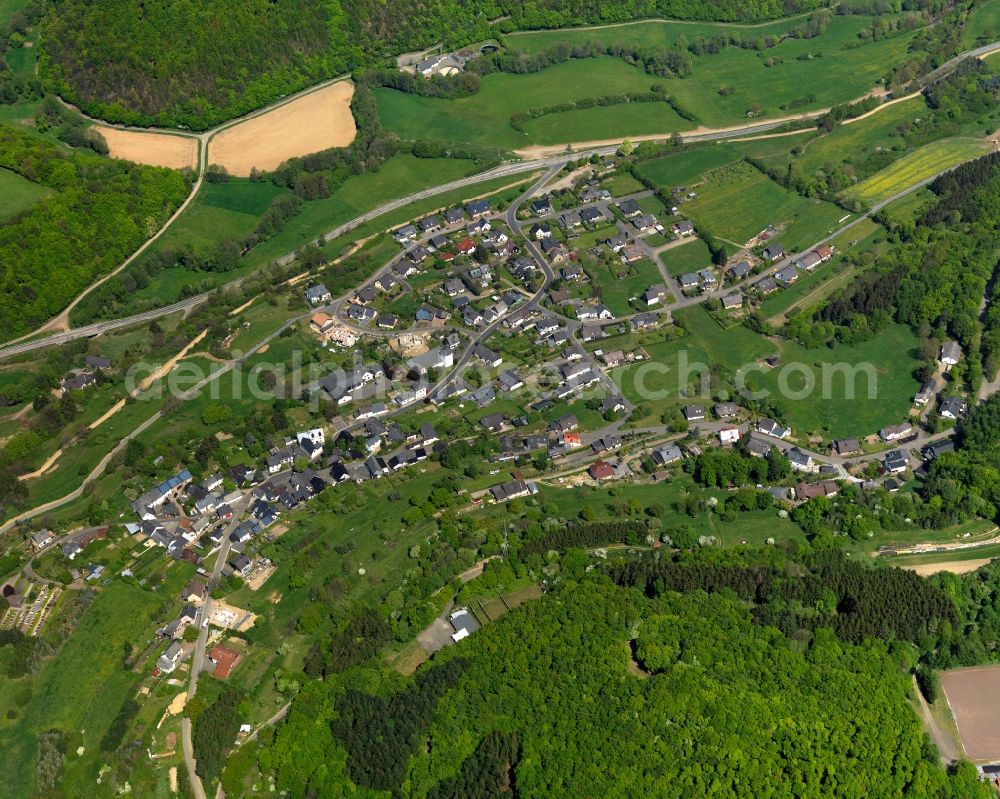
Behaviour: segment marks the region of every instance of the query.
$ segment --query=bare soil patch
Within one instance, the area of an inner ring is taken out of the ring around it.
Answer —
[[[900,568],[913,571],[922,576],[927,576],[942,572],[948,572],[960,575],[975,571],[981,567],[991,562],[992,558],[983,559],[948,561],[914,564],[909,565],[901,564]]]
[[[995,709],[1000,699],[1000,666],[959,669],[942,673],[940,679],[942,687],[957,724],[962,745],[968,757],[974,761],[994,761],[1000,758],[1000,725],[996,724]]]
[[[128,160],[138,163],[175,169],[192,168],[197,167],[198,141],[194,138],[149,131],[125,130],[94,124],[94,129],[101,133],[108,145],[111,157]]]
[[[264,170],[272,170],[290,158],[350,144],[356,134],[356,125],[349,105],[355,88],[349,81],[338,81],[224,130],[213,138],[209,146],[209,162],[223,166],[233,175],[247,176],[254,167]]]

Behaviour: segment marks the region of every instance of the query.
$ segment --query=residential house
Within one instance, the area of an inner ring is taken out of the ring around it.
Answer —
[[[579,213],[580,219],[585,223],[591,225],[597,224],[605,219],[605,215],[601,209],[593,206],[589,206],[581,209]]]
[[[407,244],[412,242],[417,237],[417,230],[415,226],[411,224],[409,224],[393,231],[393,238],[400,244],[405,246]]]
[[[905,438],[911,434],[913,430],[912,424],[907,423],[888,426],[879,431],[879,436],[884,441],[890,441],[899,440]]]
[[[447,225],[451,226],[463,223],[466,217],[464,212],[458,208],[452,208],[444,211],[444,219]]]
[[[55,538],[51,531],[47,529],[43,529],[33,534],[30,539],[32,546],[36,549],[43,549],[54,541]]]
[[[546,223],[537,223],[531,227],[530,232],[531,237],[539,241],[550,238],[552,235],[552,229],[550,225]]]
[[[735,280],[741,280],[747,277],[752,270],[752,269],[748,261],[743,260],[734,265],[729,271]]]
[[[626,356],[622,350],[605,351],[601,356],[603,363],[610,368],[614,368],[623,365],[626,360]]]
[[[683,273],[678,279],[680,285],[683,290],[690,290],[699,287],[701,282],[698,275],[694,273]]]
[[[839,492],[839,486],[834,480],[825,480],[815,483],[800,483],[795,486],[794,490],[796,499],[803,501],[814,498],[828,497],[836,496]]]
[[[816,251],[807,252],[795,261],[795,265],[800,269],[810,272],[814,271],[816,267],[822,263],[822,259]]]
[[[504,427],[505,419],[503,415],[499,413],[493,413],[482,418],[480,421],[482,427],[489,432],[494,433],[499,432]]]
[[[754,289],[759,293],[765,295],[772,293],[778,289],[778,286],[776,282],[773,278],[768,276],[761,279],[752,284]]]
[[[846,439],[840,439],[832,441],[832,449],[839,457],[847,457],[861,454],[862,449],[858,438],[848,438]]]
[[[906,471],[908,464],[906,455],[900,450],[894,450],[886,454],[883,464],[887,472],[894,473],[900,473]]]
[[[734,402],[722,402],[717,404],[713,408],[713,413],[717,418],[722,419],[733,418],[738,414],[739,406]]]
[[[672,442],[669,442],[651,451],[652,460],[659,465],[667,465],[679,461],[683,458],[683,453],[677,444]]]
[[[97,384],[98,378],[97,373],[91,372],[80,371],[62,380],[60,384],[61,388],[65,391],[81,390]]]
[[[684,237],[693,235],[695,231],[693,223],[688,220],[680,220],[671,227],[675,235],[680,237]]]
[[[777,272],[775,275],[775,279],[779,282],[788,285],[792,284],[798,280],[799,275],[797,270],[794,265],[790,265]]]
[[[955,341],[947,341],[940,347],[939,361],[947,367],[955,366],[961,358],[962,354],[961,348]]]
[[[496,397],[493,387],[491,383],[487,383],[474,391],[470,393],[470,398],[478,407],[485,407],[495,401]]]
[[[589,469],[589,473],[592,479],[599,481],[613,478],[615,475],[614,467],[606,461],[599,459],[593,463]]]
[[[465,213],[474,220],[476,220],[490,213],[492,209],[489,200],[474,200],[465,205]]]
[[[567,414],[554,421],[549,425],[549,429],[555,432],[563,433],[576,430],[578,426],[577,417],[573,414]]]
[[[306,289],[305,296],[308,302],[314,306],[329,302],[332,298],[332,294],[324,284],[320,283]]]
[[[630,199],[619,202],[618,205],[619,209],[625,218],[632,218],[640,216],[642,214],[642,210],[637,200],[633,199]]]
[[[733,444],[740,440],[741,434],[738,427],[730,426],[721,428],[717,433],[721,444]]]
[[[184,653],[184,648],[181,641],[172,641],[165,651],[159,657],[156,662],[156,667],[161,673],[168,674],[172,673],[183,659]]]
[[[660,227],[658,221],[654,215],[650,214],[642,214],[631,221],[633,225],[639,233],[644,233],[656,230]]]
[[[966,413],[968,406],[966,402],[963,398],[956,396],[950,396],[942,399],[939,408],[939,414],[942,418],[951,419],[958,419]]]
[[[705,420],[705,410],[703,406],[699,405],[688,405],[683,409],[683,413],[687,422],[693,422]]]
[[[767,418],[759,418],[756,423],[755,428],[757,432],[779,439],[783,439],[789,436],[792,430],[784,427],[774,420]]]
[[[742,308],[743,304],[743,296],[738,293],[723,296],[721,303],[724,310],[734,310]]]
[[[489,490],[494,502],[503,502],[527,496],[533,493],[529,484],[519,478],[490,488]]]
[[[785,257],[785,251],[783,246],[777,242],[772,242],[763,250],[762,254],[764,258],[770,261],[778,260]]]
[[[333,316],[324,312],[317,312],[311,317],[310,326],[317,334],[323,334],[335,326],[336,322]]]
[[[502,363],[502,356],[482,344],[476,344],[472,351],[472,355],[476,357],[492,368],[498,368]]]
[[[547,196],[533,200],[530,204],[530,209],[535,216],[546,216],[552,214],[553,210],[550,202]]]
[[[427,234],[434,233],[442,229],[442,225],[441,218],[436,215],[431,215],[420,220],[418,224],[422,233]]]
[[[498,384],[502,391],[515,391],[524,387],[524,383],[522,379],[516,372],[510,370],[506,370],[499,375]]]
[[[85,367],[94,368],[103,370],[110,369],[112,365],[112,363],[110,359],[98,356],[89,355],[85,357]]]
[[[811,473],[818,471],[818,466],[814,461],[811,455],[797,447],[791,447],[785,454],[793,470]]]
[[[627,234],[620,232],[605,241],[607,245],[613,252],[617,254],[628,245],[629,241]]]
[[[647,307],[658,304],[663,301],[666,295],[666,287],[662,284],[654,284],[646,289],[641,297]]]
[[[913,399],[915,405],[922,406],[926,405],[936,394],[936,385],[934,380],[927,380],[922,385],[920,389]]]

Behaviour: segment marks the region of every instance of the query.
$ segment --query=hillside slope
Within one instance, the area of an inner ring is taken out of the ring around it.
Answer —
[[[139,0],[52,0],[44,17],[42,73],[52,86],[91,115],[117,122],[205,128],[267,104],[286,94],[361,66],[384,63],[395,54],[441,42],[456,46],[490,37],[490,20],[503,18],[502,29],[562,27],[575,24],[606,23],[653,16],[728,21],[759,21],[826,4],[825,0],[717,0],[629,0],[607,3],[590,0],[545,0],[528,4],[507,0],[401,0],[389,3],[372,0],[179,0],[169,3],[146,3]]]

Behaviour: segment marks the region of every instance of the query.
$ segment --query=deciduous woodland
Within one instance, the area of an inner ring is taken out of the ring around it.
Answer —
[[[118,122],[203,128],[260,107],[280,97],[321,80],[365,66],[384,64],[395,54],[443,42],[450,47],[493,37],[490,21],[502,18],[497,30],[548,28],[585,24],[602,24],[648,17],[749,22],[771,19],[824,5],[823,0],[763,0],[711,2],[704,0],[632,0],[610,3],[551,0],[527,4],[506,0],[436,0],[430,3],[357,0],[183,0],[166,4],[121,0],[93,3],[82,0],[58,0],[50,3],[43,20],[44,42],[43,75],[59,92],[92,115]]]
[[[189,193],[190,181],[179,172],[104,158],[84,150],[69,151],[13,127],[0,125],[0,166],[53,191],[51,195],[0,226],[0,317],[4,320],[6,336],[16,335],[38,326],[68,304],[70,300],[98,276],[117,265],[159,229]]]
[[[593,577],[566,587],[480,631],[468,644],[448,649],[410,680],[386,672],[357,670],[306,686],[263,757],[277,770],[278,786],[293,796],[334,795],[345,790],[346,775],[360,788],[420,797],[664,796],[883,797],[988,797],[990,792],[967,763],[946,774],[925,742],[919,721],[907,700],[911,684],[899,667],[907,660],[906,647],[868,638],[861,644],[846,643],[828,629],[784,635],[774,627],[754,623],[751,612],[733,597],[696,590],[681,594],[664,588],[644,593]],[[833,602],[838,590],[833,584],[820,590]],[[880,589],[860,601],[878,603]]]

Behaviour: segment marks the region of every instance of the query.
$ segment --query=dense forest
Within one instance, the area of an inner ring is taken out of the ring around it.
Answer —
[[[450,0],[383,2],[372,0],[179,0],[169,3],[145,3],[138,0],[52,0],[43,19],[42,75],[58,92],[94,116],[125,123],[205,128],[262,106],[286,94],[359,67],[389,65],[393,55],[443,42],[449,47],[487,39],[499,31],[610,23],[648,17],[756,22],[826,5],[828,0],[622,0],[601,3],[594,0],[543,0],[531,3],[503,0]]]
[[[72,298],[97,277],[117,265],[160,228],[191,190],[189,180],[179,172],[104,158],[87,151],[69,151],[26,132],[0,124],[0,166],[52,190],[52,195],[0,226],[0,318],[4,319],[6,336],[16,336],[44,322],[67,305]]]
[[[967,763],[945,773],[911,706],[907,659],[902,649],[873,639],[849,645],[824,628],[788,637],[772,626],[755,623],[750,610],[730,594],[668,591],[652,597],[592,575],[489,625],[460,646],[445,649],[412,680],[375,667],[309,683],[295,701],[287,721],[260,753],[260,764],[290,796],[338,795],[364,789],[394,790],[394,795],[422,797],[660,796],[807,797],[988,797],[991,790]]]

